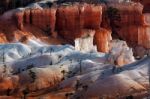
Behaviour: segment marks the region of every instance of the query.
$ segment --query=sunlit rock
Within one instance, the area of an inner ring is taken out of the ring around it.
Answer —
[[[109,53],[110,55],[108,59],[111,63],[119,66],[122,66],[126,64],[129,64],[135,61],[132,50],[133,49],[129,48],[125,41],[116,40],[112,40],[114,41],[111,41],[110,46],[110,52]]]
[[[92,45],[95,43],[93,43],[95,32],[96,31],[90,30],[86,30],[84,31],[85,33],[79,38],[75,39],[75,49],[82,52],[90,52],[97,51],[97,50],[96,46]]]

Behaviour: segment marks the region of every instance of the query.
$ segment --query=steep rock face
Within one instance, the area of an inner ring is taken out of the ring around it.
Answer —
[[[81,33],[81,29],[87,28],[85,29],[99,29],[100,27],[101,22],[102,18],[102,8],[101,6],[97,6],[88,4],[81,4],[77,5],[73,4],[75,5],[66,6],[62,6],[58,8],[56,16],[57,17],[56,26],[59,34],[63,36],[64,38],[71,39],[78,37]]]
[[[137,3],[132,3],[127,5],[126,3],[116,4],[112,4],[114,3],[110,4],[109,5],[108,7],[111,7],[116,8],[119,14],[118,14],[120,17],[120,21],[114,21],[113,25],[118,25],[115,27],[111,27],[113,31],[114,29],[116,33],[117,33],[120,38],[128,42],[129,45],[134,46],[140,45],[146,48],[150,48],[149,43],[145,43],[148,42],[150,42],[149,39],[150,39],[149,32],[149,27],[150,29],[149,22],[149,14],[144,14],[142,13],[143,9],[143,6],[141,4]],[[108,25],[110,28],[111,24],[111,23]],[[106,8],[108,9],[110,8]],[[111,21],[111,19],[109,20]]]
[[[24,13],[22,12],[18,12],[20,13],[16,13],[17,25],[18,29],[23,30],[23,26],[24,18]]]
[[[60,35],[66,39],[71,40],[75,40],[73,39],[81,37],[83,33],[82,29],[99,29],[102,19],[102,7],[98,5],[84,4],[72,4],[74,5],[63,6],[63,5],[57,8],[52,8],[40,10],[41,9],[26,9],[20,12],[15,13],[15,17],[17,21],[17,25],[20,30],[23,30],[23,26],[27,24],[33,25],[41,29],[47,33],[49,34],[51,33],[56,37],[57,37],[57,33],[53,31],[56,30],[57,30],[59,35]]]
[[[138,44],[142,46],[147,49],[150,49],[150,26],[142,26],[144,27],[140,27],[139,31],[138,34],[139,32],[138,37]]]
[[[44,10],[36,9],[29,9],[16,13],[15,16],[17,21],[17,25],[19,29],[23,30],[23,26],[26,24],[34,25],[35,26],[41,29],[47,33],[47,34],[51,34],[49,33],[54,32],[56,19],[55,15],[56,11],[56,9],[54,8],[50,8],[52,9],[42,9]]]
[[[105,53],[109,52],[109,43],[111,39],[112,41],[111,32],[105,29],[102,28],[97,30],[96,31],[94,38],[94,41],[97,46],[98,51],[101,52],[107,52]]]
[[[47,32],[53,32],[55,28],[55,24],[56,16],[55,18],[56,9],[52,8],[53,9],[44,9],[44,11],[42,10],[31,10],[31,18],[32,16],[31,20],[31,24],[33,24],[33,25],[45,30]]]
[[[56,8],[52,7],[48,9],[26,9],[22,11],[15,14],[15,16],[17,20],[17,25],[20,30],[25,30],[22,28],[26,25],[32,25],[39,28],[47,34],[50,35],[50,34],[57,38],[57,34],[58,35],[69,41],[73,42],[75,38],[79,38],[80,37],[84,34],[83,29],[90,29],[97,30],[101,28],[101,27],[112,30],[112,34],[114,34],[114,30],[115,31],[119,38],[125,40],[130,46],[135,47],[139,45],[143,46],[144,48],[149,49],[150,47],[149,42],[150,36],[149,38],[149,33],[150,23],[149,14],[144,14],[142,13],[143,9],[143,7],[140,3],[136,3],[130,2],[128,3],[111,3],[106,6],[107,5],[103,5],[83,4],[71,4],[66,6],[62,5]],[[110,23],[111,19],[108,16],[108,11],[110,7],[115,8],[117,9],[118,13],[118,15],[110,14],[113,18],[117,19],[115,21],[111,22]],[[104,52],[108,52],[107,48],[101,48],[102,44],[97,43],[98,49],[100,51]],[[53,32],[56,30],[58,32]]]

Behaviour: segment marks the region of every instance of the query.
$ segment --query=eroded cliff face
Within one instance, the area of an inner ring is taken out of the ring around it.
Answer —
[[[111,39],[112,41],[111,31],[110,31],[106,29],[102,28],[97,30],[96,31],[94,38],[94,42],[97,46],[97,50],[100,52],[103,52],[108,53],[110,49],[109,46]]]
[[[23,30],[24,25],[32,25],[37,27],[43,30],[43,31],[50,32],[48,33],[53,32],[54,32],[56,19],[55,14],[56,16],[56,9],[54,8],[50,8],[52,9],[42,9],[44,10],[36,9],[28,9],[24,11],[21,11],[15,14],[16,19],[18,28],[21,30]]]
[[[95,31],[102,31],[102,29],[100,29],[100,27],[102,19],[102,6],[98,5],[88,4],[72,4],[74,5],[64,6],[63,5],[57,8],[43,9],[26,9],[22,11],[16,13],[14,16],[16,20],[18,29],[23,30],[25,25],[32,25],[41,29],[49,35],[56,35],[55,37],[57,37],[57,34],[65,39],[69,41],[73,41],[77,38],[78,38],[82,37],[85,33],[84,29],[91,29]],[[96,36],[94,36],[94,43],[95,41],[99,49],[98,50],[102,52],[108,52],[108,48],[104,48],[106,47],[108,47],[109,40],[106,38],[108,38],[112,35],[107,35],[108,33],[106,29],[104,32],[103,30],[101,37],[100,35],[101,34],[95,33],[99,35]],[[103,39],[100,41],[97,39],[99,38]],[[107,43],[107,44],[103,44],[101,45],[100,43]],[[104,34],[105,36],[106,37],[102,37]],[[105,45],[107,46],[103,46],[105,47],[102,46]],[[57,32],[54,31],[56,30]],[[102,48],[99,47],[104,47]]]
[[[148,36],[150,32],[149,29],[150,29],[149,20],[149,14],[144,14],[142,13],[143,9],[143,6],[141,4],[137,3],[132,3],[128,5],[126,3],[118,4],[113,4],[113,3],[108,5],[107,9],[111,8],[109,7],[114,8],[118,11],[118,16],[120,17],[117,17],[119,20],[120,21],[116,20],[112,22],[110,21],[113,19],[108,18],[109,22],[104,20],[105,21],[104,23],[106,28],[109,27],[113,30],[112,32],[117,34],[119,38],[120,38],[128,42],[129,45],[133,47],[136,46],[140,45],[147,49],[149,49],[150,47],[149,45],[150,41],[150,36]],[[105,24],[109,23],[108,24],[108,25]],[[115,25],[117,26],[112,26]],[[112,16],[113,18],[113,15]]]
[[[52,36],[56,38],[61,37],[66,40],[72,43],[76,38],[80,38],[84,33],[83,30],[86,29],[90,29],[96,31],[94,38],[94,41],[97,46],[98,50],[99,51],[103,52],[107,52],[109,51],[109,47],[108,47],[111,35],[115,38],[113,34],[117,34],[117,38],[125,40],[127,44],[134,48],[137,46],[141,46],[145,48],[145,49],[149,49],[150,47],[150,40],[149,31],[150,25],[149,18],[149,14],[142,13],[143,9],[143,7],[140,3],[136,3],[131,2],[127,3],[111,3],[107,4],[107,7],[104,3],[103,5],[97,4],[98,5],[91,4],[81,3],[83,4],[75,3],[67,5],[62,5],[49,8],[33,8],[35,7],[21,9],[13,12],[12,20],[16,20],[17,28],[21,31],[27,31],[26,26],[33,26],[39,29],[49,36]],[[105,43],[107,44],[101,44],[103,43],[101,42]],[[4,39],[5,41],[5,38],[1,38]],[[116,14],[117,11],[117,16]]]

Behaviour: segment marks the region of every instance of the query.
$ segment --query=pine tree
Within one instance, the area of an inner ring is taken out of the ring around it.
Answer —
[[[34,72],[31,70],[29,70],[29,74],[32,79],[32,82],[35,82],[36,76],[35,72]]]
[[[82,73],[82,59],[80,59],[79,62],[79,69],[81,75]]]
[[[108,17],[110,21],[110,25],[112,28],[112,32],[113,34],[117,34],[116,31],[116,29],[119,29],[121,27],[115,23],[122,21],[121,20],[121,19],[119,11],[117,8],[109,7],[107,10],[107,17]]]
[[[28,69],[26,70],[30,69],[34,67],[34,64],[30,64],[32,65],[28,65],[26,69]]]

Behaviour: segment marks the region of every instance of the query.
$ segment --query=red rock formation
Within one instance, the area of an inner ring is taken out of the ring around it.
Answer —
[[[31,15],[30,17],[31,13],[31,10],[27,9],[26,11],[25,9],[24,16],[24,23],[27,24],[31,24],[31,18],[30,20]]]
[[[150,38],[149,33],[150,23],[149,14],[144,14],[142,13],[143,9],[143,6],[139,3],[111,3],[106,6],[105,4],[103,7],[103,16],[102,13],[102,6],[100,5],[84,4],[74,4],[66,6],[60,6],[57,8],[52,8],[40,10],[41,9],[28,9],[22,12],[16,14],[18,28],[21,30],[23,29],[23,25],[27,25],[29,24],[37,27],[46,32],[50,33],[53,37],[57,38],[57,35],[60,35],[67,40],[71,40],[72,41],[76,38],[81,37],[83,33],[82,29],[89,29],[98,30],[99,34],[96,34],[96,42],[98,46],[98,50],[103,52],[107,52],[108,48],[104,45],[99,43],[100,42],[108,41],[107,39],[106,41],[107,35],[106,37],[104,33],[100,28],[102,25],[102,27],[107,29],[108,28],[115,30],[120,38],[128,42],[129,45],[134,46],[140,45],[146,48],[150,48],[149,42]],[[119,13],[120,17],[120,21],[113,22],[119,26],[119,28],[115,27],[115,29],[110,22],[109,18],[107,16],[107,11],[108,7],[112,7],[117,9]],[[104,35],[104,39],[106,40],[103,41],[99,41],[100,38],[103,38],[102,35]],[[55,26],[57,31],[56,33],[55,31]]]
[[[144,26],[139,28],[138,37],[138,45],[140,45],[144,47],[145,48],[150,49],[150,26]]]
[[[131,3],[130,5],[122,4],[110,4],[109,6],[113,7],[118,9],[120,15],[121,21],[118,21],[114,24],[116,24],[121,28],[117,28],[116,26],[115,30],[119,36],[119,37],[128,42],[129,45],[134,46],[140,45],[146,48],[150,48],[149,41],[150,43],[149,38],[150,40],[149,31],[149,14],[144,14],[142,13],[143,9],[143,6],[141,4],[137,3]],[[109,26],[111,26],[110,24]]]
[[[58,31],[72,31],[81,30],[82,28],[82,24],[84,23],[81,23],[79,9],[78,5],[75,5],[71,6],[62,6],[57,9],[57,13],[56,16],[57,18],[56,27]]]
[[[68,39],[73,39],[81,35],[81,30],[85,28],[88,29],[99,29],[100,27],[101,22],[102,18],[102,7],[100,6],[91,5],[87,4],[80,5],[76,4],[78,5],[73,4],[75,5],[66,6],[62,6],[58,8],[56,16],[57,17],[56,26],[59,34]]]
[[[101,24],[102,18],[102,8],[99,4],[99,6],[87,5],[85,3],[85,6],[84,4],[82,8],[81,6],[81,20],[84,20],[84,28],[93,29],[99,29]]]
[[[139,28],[138,30],[139,27],[138,26],[130,25],[128,26],[121,27],[121,29],[117,31],[119,36],[124,40],[126,41],[131,45],[137,44],[138,42],[138,34]]]
[[[22,30],[23,28],[24,15],[24,12],[18,12],[20,13],[16,13],[16,15],[15,15],[17,19],[17,25],[18,29]]]
[[[23,28],[23,25],[26,24],[30,24],[35,26],[47,32],[51,32],[50,33],[54,31],[55,29],[55,24],[56,16],[55,18],[56,9],[54,8],[50,8],[52,9],[46,9],[42,10],[38,9],[28,9],[24,11],[20,12],[19,12],[15,14],[17,19],[17,25],[20,30],[24,29]]]
[[[55,28],[55,24],[56,16],[55,18],[56,9],[54,8],[50,8],[52,9],[46,9],[42,10],[36,9],[31,10],[31,12],[30,19],[31,17],[30,21],[32,21],[30,23],[35,26],[36,26],[45,31],[49,32],[53,32]]]
[[[105,29],[101,29],[103,28],[96,30],[95,36],[94,37],[94,41],[97,46],[97,48],[99,52],[107,52],[105,53],[109,52],[109,43],[112,38],[111,37],[111,32]]]
[[[79,36],[82,28],[82,24],[84,23],[81,23],[79,9],[77,5],[73,5],[75,6],[62,6],[57,9],[56,17],[57,17],[56,25],[56,29],[57,29],[59,34],[65,38],[70,39],[75,39],[73,38],[78,37],[78,34]]]

